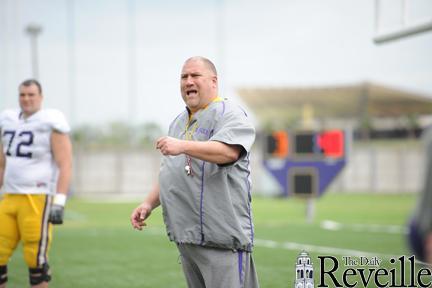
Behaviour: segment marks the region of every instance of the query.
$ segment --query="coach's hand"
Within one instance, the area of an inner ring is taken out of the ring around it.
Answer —
[[[184,141],[182,140],[167,136],[166,136],[159,138],[156,143],[156,149],[159,149],[163,155],[170,155],[175,156],[184,153],[183,146]]]
[[[49,216],[49,222],[51,222],[53,224],[63,224],[64,212],[64,207],[60,205],[54,204],[51,207],[50,213]]]
[[[130,217],[131,225],[132,223],[133,228],[138,230],[142,230],[144,226],[146,226],[145,220],[150,216],[151,212],[151,205],[145,202],[141,203],[138,207],[134,209]]]

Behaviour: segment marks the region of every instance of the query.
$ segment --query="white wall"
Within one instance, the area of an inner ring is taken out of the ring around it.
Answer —
[[[74,169],[73,192],[76,196],[85,197],[114,197],[141,198],[150,191],[158,176],[160,161],[160,154],[156,152],[135,150],[124,150],[122,151],[81,151],[75,153]],[[347,166],[330,187],[329,191],[344,192],[411,193],[419,191],[422,185],[423,169],[423,152],[421,147],[412,148],[406,147],[360,147],[352,150]],[[253,194],[276,195],[280,193],[279,188],[273,179],[266,173],[261,164],[261,156],[259,151],[255,151],[254,157],[251,157],[253,184]]]

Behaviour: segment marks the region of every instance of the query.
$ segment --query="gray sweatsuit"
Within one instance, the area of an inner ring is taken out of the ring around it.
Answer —
[[[238,276],[234,287],[258,287],[254,266],[251,281],[243,278],[251,273],[243,270],[243,263],[253,263],[251,256],[254,233],[251,206],[251,190],[249,153],[255,138],[255,130],[245,112],[238,106],[227,100],[211,102],[205,109],[199,110],[190,117],[187,109],[172,122],[169,129],[169,136],[181,139],[197,141],[217,141],[232,145],[238,145],[242,147],[241,157],[236,162],[226,165],[220,165],[204,161],[182,154],[175,156],[165,156],[162,161],[159,178],[160,188],[160,198],[163,210],[163,214],[169,238],[178,244],[182,257],[193,261],[194,252],[190,255],[184,255],[188,249],[184,249],[185,245],[196,245],[200,249],[208,247],[211,252],[203,265],[217,266],[217,257],[211,257],[212,253],[227,253],[228,249],[243,256],[233,256],[234,261],[240,261],[236,267]],[[217,282],[204,279],[206,275],[198,275],[202,282],[194,284],[188,274],[199,273],[203,270],[196,266],[199,261],[191,266],[198,269],[189,269],[182,264],[190,287],[221,287]],[[192,172],[190,176],[186,173],[185,166],[191,166]],[[244,283],[257,283],[253,285],[244,286]]]

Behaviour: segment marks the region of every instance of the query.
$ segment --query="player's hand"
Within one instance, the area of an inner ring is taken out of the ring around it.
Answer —
[[[134,209],[130,217],[130,220],[133,228],[137,230],[142,230],[144,226],[146,226],[145,220],[150,216],[152,210],[150,205],[145,202],[144,202]]]
[[[158,139],[156,143],[156,149],[159,149],[163,155],[172,155],[174,156],[183,153],[183,144],[182,140],[167,136]]]
[[[49,216],[49,222],[51,222],[53,224],[63,224],[64,212],[64,206],[53,204],[51,207],[50,213]]]

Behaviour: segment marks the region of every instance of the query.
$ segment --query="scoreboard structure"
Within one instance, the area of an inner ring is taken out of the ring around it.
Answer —
[[[318,197],[322,195],[330,184],[342,170],[346,163],[347,151],[346,146],[346,133],[341,130],[311,131],[283,131],[275,131],[266,136],[264,159],[264,166],[277,181],[282,188],[284,196]]]

